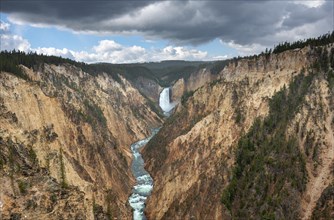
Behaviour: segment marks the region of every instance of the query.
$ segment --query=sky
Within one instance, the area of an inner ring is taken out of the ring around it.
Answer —
[[[162,0],[158,1],[150,0],[27,0],[0,0],[0,17],[1,50],[19,50],[60,56],[88,63],[100,62],[123,63],[145,62],[167,60],[218,60],[241,56],[256,54],[281,42],[298,40],[325,34],[334,30],[334,0],[230,0],[170,0]]]

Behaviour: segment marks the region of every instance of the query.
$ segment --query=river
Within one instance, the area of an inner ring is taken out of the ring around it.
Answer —
[[[149,137],[132,144],[131,149],[133,155],[132,168],[131,166],[132,172],[136,179],[136,184],[133,188],[131,196],[129,197],[129,201],[130,205],[133,209],[133,220],[145,220],[146,218],[144,214],[145,203],[153,188],[153,180],[149,173],[144,169],[144,161],[141,154],[140,155],[140,150],[143,146],[147,144],[150,139],[157,133],[159,129],[153,129],[152,133]]]
[[[144,169],[144,161],[140,152],[140,149],[145,146],[154,135],[158,132],[160,128],[156,128],[151,130],[152,131],[150,136],[144,139],[134,143],[131,146],[131,150],[133,157],[132,165],[131,166],[132,172],[136,180],[136,183],[133,188],[132,193],[128,200],[130,205],[133,209],[133,220],[146,220],[146,216],[145,216],[144,212],[146,201],[148,197],[151,193],[153,188],[153,180],[149,173]],[[170,102],[170,88],[164,88],[160,94],[159,105],[164,112],[165,116],[169,116],[171,111],[175,106],[175,104]]]

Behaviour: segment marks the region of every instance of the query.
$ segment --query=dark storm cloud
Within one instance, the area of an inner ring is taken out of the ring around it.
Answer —
[[[302,5],[290,5],[287,9],[289,16],[283,23],[283,27],[284,26],[288,28],[291,28],[305,24],[309,23],[313,23],[322,19],[326,18],[326,17],[333,20],[333,2],[331,1],[326,1],[322,7],[314,8],[310,8],[306,6]]]
[[[9,13],[22,13],[22,15],[34,15],[44,17],[52,17],[56,20],[65,20],[78,19],[78,21],[92,17],[93,17],[97,20],[114,17],[119,15],[136,9],[144,6],[151,3],[153,1],[139,0],[126,1],[118,0],[10,0],[6,1],[2,1],[1,6],[1,11]]]
[[[96,0],[98,1],[90,0],[17,0],[3,1],[1,0],[1,11],[13,16],[20,21],[26,22],[32,24],[41,24],[62,26],[77,31],[100,31],[105,27],[101,23],[108,19],[111,19],[121,15],[138,9],[151,3],[152,1],[141,0],[135,1],[107,0]]]
[[[281,20],[286,13],[286,9],[287,5],[285,1],[279,1],[267,2],[263,1],[259,2],[249,1],[247,2],[243,2],[243,4],[235,4],[234,2],[230,2],[223,5],[219,4],[221,3],[210,4],[210,6],[215,13],[216,17],[223,20],[225,17],[229,21],[221,25],[221,30],[223,34],[220,36],[222,40],[227,41],[233,40],[237,43],[242,44],[246,44],[253,43],[257,38],[274,33],[278,28],[276,27],[278,22]],[[221,14],[221,10],[223,10],[225,14]]]
[[[24,22],[32,24],[44,24],[61,26],[77,31],[89,31],[113,34],[128,33],[141,34],[148,38],[157,38],[166,39],[178,44],[198,44],[219,38],[226,42],[233,41],[239,44],[263,43],[263,38],[267,36],[274,36],[278,33],[318,22],[324,19],[323,26],[314,27],[318,31],[308,30],[312,32],[326,32],[333,29],[333,1],[329,1],[317,8],[310,8],[304,5],[295,4],[290,1],[167,1],[147,1],[143,0],[123,1],[109,1],[77,0],[63,1],[51,0],[17,1],[2,1],[1,10],[9,15],[12,20],[19,22]]]

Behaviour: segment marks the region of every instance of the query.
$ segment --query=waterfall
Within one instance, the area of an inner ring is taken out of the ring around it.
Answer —
[[[175,103],[171,102],[170,101],[170,88],[164,88],[160,94],[159,101],[159,105],[164,112],[166,114],[167,114],[175,107]]]

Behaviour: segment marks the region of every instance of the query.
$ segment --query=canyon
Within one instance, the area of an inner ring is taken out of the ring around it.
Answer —
[[[131,219],[136,215],[140,219],[186,219],[327,219],[334,217],[334,98],[334,44],[318,46],[308,46],[276,53],[265,53],[257,56],[205,63],[169,63],[125,65],[115,71],[114,66],[104,66],[100,72],[94,72],[81,64],[64,62],[44,62],[31,66],[20,63],[21,75],[2,68],[0,78],[1,89],[0,96],[0,219]],[[179,72],[191,65],[191,72],[183,75]],[[177,64],[178,68],[164,71]]]

